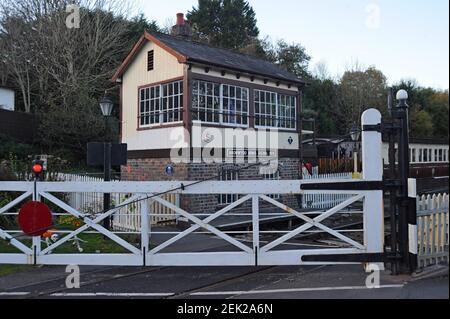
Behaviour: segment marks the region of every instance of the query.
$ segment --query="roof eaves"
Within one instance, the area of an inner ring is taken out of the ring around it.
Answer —
[[[254,71],[241,69],[233,67],[218,63],[213,63],[209,61],[196,58],[193,58],[187,57],[187,62],[199,63],[207,65],[209,65],[221,68],[228,69],[239,72],[243,72],[257,75],[261,76],[265,78],[269,78],[281,81],[295,83],[304,86],[308,85],[309,83],[303,80],[299,79],[291,79],[283,77],[276,76],[271,74],[264,74],[260,72],[256,72]]]

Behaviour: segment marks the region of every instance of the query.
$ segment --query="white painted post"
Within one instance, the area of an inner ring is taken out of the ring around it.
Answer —
[[[148,253],[149,249],[149,216],[148,211],[150,208],[149,202],[148,200],[144,200],[140,202],[141,228],[141,249],[143,256],[143,266],[146,266],[146,254]]]
[[[363,179],[367,181],[382,181],[383,174],[382,153],[382,139],[381,132],[374,130],[364,130],[365,125],[377,125],[381,123],[381,113],[375,109],[369,109],[364,112],[362,116],[362,152],[363,174]],[[384,215],[383,190],[375,190],[367,193],[364,200],[364,243],[367,253],[382,253],[384,249]],[[377,264],[375,265],[366,265],[366,269],[378,269],[373,267],[374,266],[381,270],[385,269],[383,264]]]
[[[258,264],[258,254],[260,249],[259,238],[259,196],[257,195],[253,195],[252,198],[252,224],[253,246],[255,257],[255,266],[259,265]]]
[[[37,261],[38,257],[41,253],[41,236],[33,236],[32,239],[32,243],[33,259],[33,263],[37,265]],[[41,199],[38,188],[39,187],[39,183],[34,181],[35,185],[33,197],[34,201],[40,201]]]

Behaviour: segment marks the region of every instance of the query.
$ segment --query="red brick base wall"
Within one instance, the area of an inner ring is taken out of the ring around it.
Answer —
[[[204,163],[174,164],[174,176],[166,176],[165,169],[171,162],[169,158],[161,158],[159,159],[129,159],[127,167],[122,167],[122,180],[131,181],[171,181],[176,180],[183,181],[195,181],[219,176],[222,168],[229,169],[236,169],[245,167],[249,164],[208,164]],[[219,195],[185,195],[181,197],[181,207],[187,211],[193,213],[212,213],[225,206],[219,204]],[[290,180],[299,178],[299,160],[291,158],[283,158],[279,160],[279,170],[280,180]],[[238,180],[263,180],[263,176],[259,174],[259,167],[255,166],[250,168],[239,171]],[[277,200],[295,209],[299,208],[297,196],[287,195],[283,195]],[[262,211],[273,212],[280,212],[280,210],[272,205],[260,202],[260,207]],[[249,201],[232,211],[238,213],[251,211],[251,201]]]

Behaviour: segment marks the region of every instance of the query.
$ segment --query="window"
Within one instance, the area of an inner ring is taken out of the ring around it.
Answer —
[[[278,95],[279,115],[278,114],[279,122],[279,127],[281,128],[296,129],[296,99],[294,96]]]
[[[241,87],[202,81],[193,81],[192,101],[193,113],[193,120],[201,121],[207,123],[217,123],[230,124],[242,126],[248,126],[249,98],[249,89]]]
[[[222,122],[225,123],[236,124],[246,126],[248,125],[249,93],[249,89],[235,86],[227,85],[221,85],[222,97],[222,108],[223,118]]]
[[[443,149],[439,149],[439,154],[438,161],[441,162],[443,161]]]
[[[220,180],[223,181],[233,181],[238,180],[238,172],[237,170],[229,169],[223,169],[220,175]],[[220,194],[218,200],[219,204],[221,205],[230,204],[238,200],[239,196],[238,194]]]
[[[183,83],[184,82],[180,81],[162,85],[163,96],[162,100],[161,111],[162,121],[163,123],[176,122],[182,121],[182,113],[181,111],[183,103]]]
[[[424,152],[423,155],[423,160],[424,162],[428,162],[428,149],[424,149],[423,152]]]
[[[415,163],[416,161],[416,150],[414,147],[412,150],[412,162]]]
[[[255,90],[255,126],[272,127],[277,127],[277,94],[272,92],[265,91]]]
[[[147,70],[150,71],[154,69],[154,51],[152,50],[150,51],[148,51],[147,62]]]
[[[193,81],[193,87],[192,106],[194,110],[193,115],[192,113],[193,120],[198,120],[203,122],[212,123],[220,123],[220,86],[219,84],[201,81]]]
[[[140,90],[140,125],[142,126],[154,124],[159,122],[159,114],[160,94],[159,92],[161,87],[157,86],[145,88]]]
[[[139,100],[139,122],[140,126],[147,126],[165,123],[169,123],[182,121],[183,97],[183,82],[180,81],[143,88],[140,89]]]
[[[296,129],[296,99],[294,96],[290,96],[267,91],[255,90],[255,126],[268,127],[274,127],[292,129]]]
[[[434,162],[438,162],[438,151],[436,148],[434,151]]]
[[[423,156],[423,149],[419,149],[419,157],[418,162],[421,163],[422,163],[423,159],[422,154]]]
[[[276,172],[272,173],[264,174],[263,176],[264,180],[280,180],[280,175],[278,169]],[[271,194],[267,196],[273,199],[280,199],[280,194]]]

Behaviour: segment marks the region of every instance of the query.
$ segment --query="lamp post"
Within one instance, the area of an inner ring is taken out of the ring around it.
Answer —
[[[403,260],[411,272],[415,271],[417,266],[417,245],[415,236],[417,236],[417,221],[416,202],[415,195],[411,198],[408,190],[409,168],[410,164],[409,153],[409,124],[408,109],[409,107],[407,103],[408,95],[407,91],[403,90],[399,90],[396,95],[398,102],[396,112],[396,116],[400,123],[401,133],[398,149],[398,153],[399,173],[402,187],[400,191],[401,203],[399,209],[399,214],[400,224],[399,235],[403,249]]]
[[[111,115],[114,106],[113,101],[109,98],[105,95],[99,102],[101,110],[105,120],[106,136],[104,144],[104,181],[111,181],[111,143],[109,139],[109,122],[108,120]],[[103,202],[103,209],[106,213],[110,208],[110,193],[104,193]],[[109,229],[111,228],[110,221],[110,217],[104,218],[103,224],[104,228]]]
[[[350,136],[352,140],[354,143],[353,151],[354,167],[354,173],[357,174],[358,172],[358,161],[357,142],[359,141],[361,133],[360,129],[357,128],[356,125],[352,127],[350,131]]]

